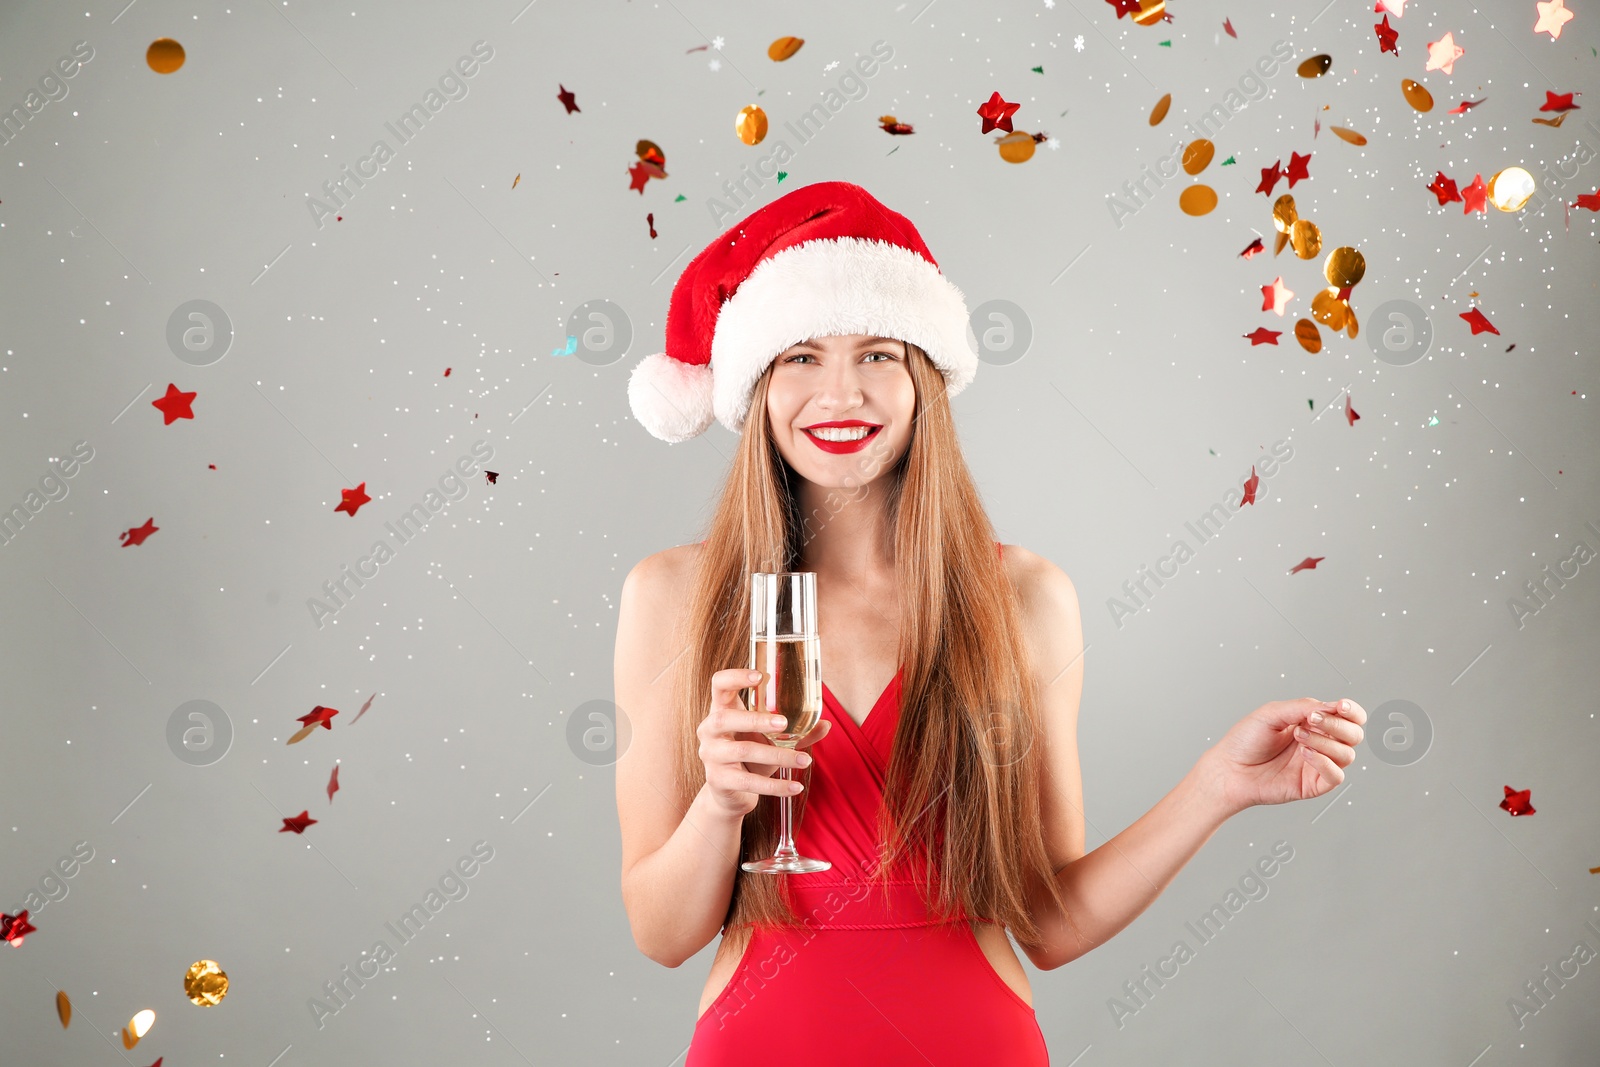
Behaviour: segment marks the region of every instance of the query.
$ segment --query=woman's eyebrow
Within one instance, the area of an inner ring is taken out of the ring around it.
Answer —
[[[885,337],[868,337],[856,343],[856,348],[862,348],[881,343],[893,343],[898,339]],[[813,339],[807,339],[789,347],[793,348],[802,347],[822,350],[822,346]]]

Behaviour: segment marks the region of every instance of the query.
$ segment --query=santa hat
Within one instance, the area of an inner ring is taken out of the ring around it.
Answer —
[[[690,262],[674,285],[668,309],[664,352],[648,355],[636,365],[628,381],[628,397],[634,416],[653,435],[672,444],[702,434],[714,417],[732,432],[741,433],[755,385],[773,359],[792,345],[811,338],[855,334],[891,337],[918,345],[945,376],[947,396],[957,395],[974,378],[978,362],[963,293],[946,279],[912,223],[851,182],[831,181],[800,187],[756,211],[718,237]]]

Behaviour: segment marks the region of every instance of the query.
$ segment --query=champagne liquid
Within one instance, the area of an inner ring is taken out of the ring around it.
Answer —
[[[786,718],[786,727],[770,735],[775,745],[791,748],[816,726],[821,717],[820,642],[819,637],[784,636],[751,640],[751,668],[761,672],[762,678],[752,689],[748,704],[751,710],[763,715],[776,714]]]

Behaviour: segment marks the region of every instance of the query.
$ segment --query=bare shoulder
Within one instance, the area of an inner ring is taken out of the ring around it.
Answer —
[[[1018,545],[1003,545],[1002,551],[1009,576],[1018,593],[1024,626],[1027,631],[1037,670],[1044,681],[1056,680],[1063,668],[1075,662],[1083,650],[1081,615],[1076,587],[1063,569],[1047,558]]]
[[[689,576],[702,548],[698,542],[666,548],[644,557],[637,562],[625,580],[624,590],[639,593],[643,598],[653,601],[661,597],[675,596]]]

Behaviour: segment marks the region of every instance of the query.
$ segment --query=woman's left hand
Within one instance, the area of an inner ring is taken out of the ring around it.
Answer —
[[[1363,741],[1367,712],[1353,700],[1343,699],[1329,703],[1308,698],[1266,703],[1234,725],[1208,754],[1215,759],[1223,798],[1231,813],[1256,805],[1271,804],[1321,797],[1344,781],[1344,768],[1354,761],[1354,747]]]

